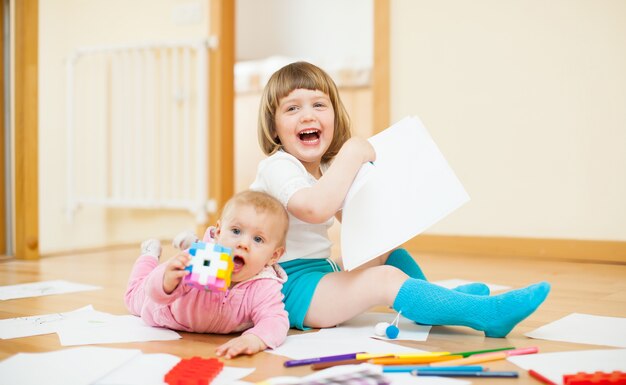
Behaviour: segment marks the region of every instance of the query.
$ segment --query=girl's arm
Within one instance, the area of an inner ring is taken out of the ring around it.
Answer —
[[[368,140],[357,138],[350,138],[342,147],[329,168],[314,186],[302,189],[293,194],[287,205],[288,211],[297,218],[308,223],[321,223],[326,221],[339,211],[350,187],[362,164],[375,159],[375,152]]]

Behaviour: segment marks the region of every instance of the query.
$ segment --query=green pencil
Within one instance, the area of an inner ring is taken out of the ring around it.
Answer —
[[[451,355],[462,355],[463,357],[467,357],[476,354],[490,353],[493,352],[509,350],[515,349],[515,347],[507,347],[503,348],[500,348],[483,350],[473,351],[455,353],[451,353]]]

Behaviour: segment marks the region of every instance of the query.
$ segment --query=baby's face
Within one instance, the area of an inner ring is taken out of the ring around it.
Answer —
[[[284,224],[279,216],[268,211],[257,211],[252,205],[239,205],[228,212],[218,224],[216,242],[232,249],[234,266],[231,279],[233,283],[240,282],[250,278],[259,273],[263,268],[276,262],[282,254],[284,249],[280,243]]]

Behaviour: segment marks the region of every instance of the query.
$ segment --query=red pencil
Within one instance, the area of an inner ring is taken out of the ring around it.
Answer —
[[[539,373],[531,369],[528,372],[530,376],[547,385],[557,385],[557,384]]]

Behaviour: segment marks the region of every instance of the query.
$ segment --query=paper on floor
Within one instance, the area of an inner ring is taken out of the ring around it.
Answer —
[[[471,284],[469,283],[474,283],[477,281],[472,281],[461,279],[454,278],[456,279],[451,279],[435,281],[431,281],[432,283],[449,289],[453,289],[462,285]],[[491,293],[507,290],[511,288],[510,286],[507,286],[490,283],[483,282],[490,290]]]
[[[284,344],[273,350],[266,350],[270,353],[298,359],[359,352],[378,353],[400,353],[419,352],[420,350],[403,346],[389,342],[378,340],[371,338],[377,322],[391,322],[395,317],[396,313],[365,313],[335,328],[322,329],[317,332],[288,336]],[[401,318],[399,339],[410,339],[418,341],[425,341],[431,326],[418,325],[409,320]]]
[[[617,347],[626,347],[626,318],[601,316],[576,313],[572,314],[527,333],[525,335],[532,338],[559,341],[587,344],[612,346]]]
[[[0,300],[6,300],[49,295],[75,292],[101,289],[101,287],[77,283],[70,282],[63,280],[53,280],[47,281],[5,286],[0,286]]]
[[[574,374],[578,372],[587,372],[591,373],[596,371],[611,372],[617,370],[622,371],[626,371],[626,349],[608,349],[604,350],[590,350],[533,354],[507,357],[507,360],[526,370],[532,369],[549,379],[557,384],[562,384],[562,376],[565,374]]]

